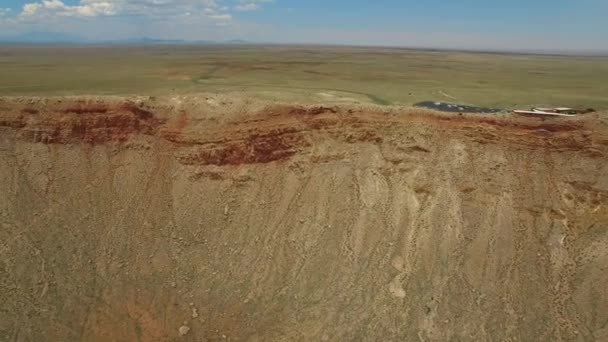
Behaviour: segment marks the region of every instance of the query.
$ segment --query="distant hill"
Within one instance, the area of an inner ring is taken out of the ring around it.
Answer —
[[[185,44],[187,41],[176,39],[160,39],[154,38],[145,37],[141,38],[135,38],[119,40],[96,41],[96,43],[117,44],[142,44],[146,45],[165,44]]]

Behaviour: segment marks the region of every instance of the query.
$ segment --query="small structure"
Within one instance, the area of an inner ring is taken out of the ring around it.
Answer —
[[[582,110],[564,107],[559,107],[555,108],[533,108],[530,110],[514,110],[513,113],[521,115],[544,116],[572,117],[582,114],[588,113],[595,112],[595,110],[591,109]]]

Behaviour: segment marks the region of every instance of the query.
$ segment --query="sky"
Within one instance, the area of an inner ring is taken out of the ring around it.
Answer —
[[[224,41],[236,39],[264,43],[303,43],[498,50],[608,51],[608,0],[361,0],[104,0],[0,0],[0,37],[17,36],[32,32],[50,32],[97,41],[118,40],[144,38]]]

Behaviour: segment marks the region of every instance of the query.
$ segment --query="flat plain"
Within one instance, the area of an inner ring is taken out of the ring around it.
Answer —
[[[535,105],[608,108],[608,57],[585,57],[427,51],[381,48],[282,46],[142,46],[138,47],[102,46],[2,46],[0,50],[0,95],[146,95],[189,94],[205,92],[250,95],[263,99],[309,103],[327,102],[372,103],[383,105],[410,105],[423,101],[441,101],[510,109]]]
[[[45,48],[23,47],[2,48],[0,77],[0,341],[608,341],[608,124],[605,59],[597,58],[479,54],[378,49],[279,47],[77,47]],[[548,104],[596,107],[597,112],[574,117],[542,118],[510,114],[441,113],[409,106],[422,100],[458,102],[490,107]]]

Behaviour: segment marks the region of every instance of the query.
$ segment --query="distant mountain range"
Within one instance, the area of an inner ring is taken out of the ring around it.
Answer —
[[[37,44],[44,45],[56,44],[65,45],[174,45],[249,45],[262,44],[239,39],[226,40],[222,41],[197,40],[164,39],[145,37],[116,40],[89,39],[74,35],[54,32],[36,32],[38,31],[9,36],[3,36],[0,32],[0,44],[18,44],[33,45]],[[608,50],[571,51],[554,49],[555,50],[540,50],[524,49],[520,50],[508,49],[464,49],[423,47],[391,46],[375,46],[382,48],[408,49],[417,50],[440,51],[449,51],[483,53],[518,54],[556,55],[577,56],[587,56],[608,57]],[[265,43],[269,45],[320,46],[370,47],[374,46],[356,45],[347,45],[309,44],[297,43],[293,44],[285,43]]]
[[[29,44],[118,44],[148,44],[152,45],[157,44],[173,44],[177,45],[198,44],[233,44],[237,45],[242,44],[252,44],[244,40],[236,39],[224,41],[214,41],[202,40],[194,41],[174,39],[160,39],[147,37],[115,40],[103,40],[89,39],[69,34],[50,32],[29,32],[27,33],[10,36],[4,36],[0,35],[0,43]]]

